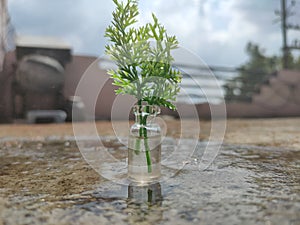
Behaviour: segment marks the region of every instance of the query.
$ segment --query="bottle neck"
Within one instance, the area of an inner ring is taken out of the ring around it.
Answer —
[[[135,116],[135,123],[144,126],[151,124],[154,118],[160,113],[160,109],[158,106],[154,105],[140,105],[142,106],[137,105],[133,107],[133,111]]]

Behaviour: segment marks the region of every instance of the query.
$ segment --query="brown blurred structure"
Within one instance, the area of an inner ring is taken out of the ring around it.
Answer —
[[[112,84],[112,80],[107,77],[106,68],[102,68],[99,64],[96,57],[88,56],[72,56],[72,60],[67,60],[62,72],[58,71],[56,75],[52,74],[54,76],[63,76],[63,83],[60,88],[54,90],[61,90],[61,94],[62,98],[60,102],[56,102],[51,87],[47,91],[47,84],[51,83],[47,77],[42,78],[47,82],[36,83],[34,84],[40,86],[45,85],[42,89],[31,92],[26,98],[30,109],[66,109],[66,100],[75,95],[79,82],[85,82],[83,91],[81,91],[81,98],[85,106],[86,111],[90,118],[109,120],[111,119],[111,110],[116,97],[114,92],[115,88]],[[206,103],[195,105],[200,118],[210,118],[212,108],[216,114],[226,108],[228,117],[275,117],[300,116],[300,92],[300,71],[283,70],[270,78],[268,83],[261,86],[260,93],[254,96],[252,103],[231,103],[214,105]],[[20,67],[24,61],[24,57],[16,57],[17,51],[6,54],[4,69],[0,76],[1,82],[0,113],[0,118],[1,122],[11,122],[18,117],[17,113],[24,105],[24,96],[19,96],[15,93],[19,91],[15,83]],[[194,106],[186,104],[178,104],[178,108],[181,117],[190,117],[194,116],[193,111]],[[121,106],[117,109],[121,119],[128,118],[128,106],[126,102],[121,100]],[[178,113],[163,108],[162,113],[176,117],[179,117]],[[90,97],[96,95],[96,100]],[[82,81],[83,77],[89,78]],[[88,70],[88,74],[84,73]],[[25,118],[23,113],[22,118]]]
[[[8,15],[7,9],[7,5],[6,0],[0,0],[0,73],[3,69],[3,66],[4,58],[6,50],[6,42],[7,26],[9,18]]]
[[[72,62],[67,65],[65,73],[65,84],[64,95],[67,99],[70,96],[74,96],[79,83],[81,79],[85,76],[87,78],[82,82],[85,82],[84,87],[85,85],[84,91],[81,91],[81,97],[84,103],[88,117],[98,119],[102,119],[109,120],[111,117],[111,111],[112,105],[116,97],[114,92],[115,88],[112,84],[112,80],[108,80],[108,76],[106,70],[97,64],[97,58],[90,56],[73,56]],[[94,101],[91,97],[92,96],[96,97],[96,106]],[[103,84],[103,87],[100,91],[100,88]],[[84,73],[88,70],[88,74]],[[101,93],[96,93],[99,91]]]
[[[103,60],[90,56],[77,56],[71,54],[71,47],[60,39],[45,37],[17,37],[15,51],[7,52],[6,33],[9,19],[5,0],[0,0],[0,38],[0,123],[8,123],[20,119],[25,119],[27,113],[33,110],[64,110],[67,114],[67,120],[81,121],[87,118],[100,120],[121,119],[128,119],[129,110],[133,101],[127,97],[115,95],[114,91],[116,87],[112,85],[112,81],[108,76],[106,70],[114,65],[103,66],[107,60]],[[228,117],[275,117],[300,116],[300,71],[283,70],[270,77],[268,81],[260,87],[260,92],[254,96],[251,103],[237,102],[231,102],[216,104],[205,103],[192,105],[182,103],[177,105],[178,111],[174,112],[167,109],[162,109],[162,113],[176,117],[194,117],[196,112],[200,118],[210,118],[212,110],[215,116],[224,116],[224,109],[226,109]],[[77,110],[74,117],[72,107]],[[117,105],[113,117],[112,110]],[[119,102],[114,104],[115,100]]]
[[[10,53],[6,53],[2,71],[0,73],[0,123],[5,123],[14,121],[13,120],[13,110],[12,108],[13,104],[12,99],[13,88],[12,86],[15,68],[15,63],[16,61],[14,52],[8,52]]]
[[[205,103],[196,105],[197,112],[200,118],[211,118],[211,113],[213,109],[215,116],[223,116],[223,110],[226,109],[228,117],[234,118],[249,117],[247,118],[270,117],[283,117],[300,116],[300,71],[283,70],[278,72],[275,76],[270,77],[269,84],[265,84],[261,86],[261,92],[253,97],[253,101],[249,103],[239,102],[231,102],[216,104]],[[100,67],[93,66],[88,70],[90,74],[90,79],[84,92],[82,97],[89,113],[93,113],[94,108],[95,106],[95,119],[111,119],[111,110],[116,97],[114,92],[115,88],[112,84],[112,80],[108,80],[106,70]],[[84,72],[92,62],[97,61],[95,57],[74,56],[72,63],[68,64],[66,69],[65,92],[65,96],[70,96],[75,94],[76,87]],[[196,116],[193,112],[195,106],[187,104],[178,104],[177,107],[180,115],[176,112],[166,109],[162,109],[162,113],[176,117],[180,116],[187,118]],[[93,105],[90,98],[93,94],[102,84],[102,82],[106,82],[97,99],[96,105]],[[123,118],[128,118],[128,108],[124,105],[120,107],[121,110],[119,114],[125,114]]]
[[[11,122],[12,120],[12,92],[12,84],[15,58],[14,60],[14,55],[11,51],[7,53],[8,47],[8,35],[9,17],[7,9],[7,0],[0,0],[0,122]]]
[[[16,41],[16,55],[17,65],[14,76],[13,87],[13,109],[15,118],[24,118],[29,111],[36,110],[58,110],[62,108],[64,103],[64,98],[63,94],[65,74],[65,67],[67,63],[71,62],[72,58],[71,53],[71,47],[58,38],[42,37],[37,37],[19,36]]]

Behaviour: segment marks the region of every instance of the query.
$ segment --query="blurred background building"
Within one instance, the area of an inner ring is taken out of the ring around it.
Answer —
[[[72,53],[72,46],[57,37],[26,36],[22,35],[16,36],[8,14],[6,0],[0,0],[0,32],[0,122],[59,122],[72,120],[72,106],[73,110],[73,120],[80,121],[87,119],[111,119],[111,110],[116,97],[114,93],[115,88],[108,78],[106,71],[110,62],[106,59],[100,59],[100,64],[94,67],[90,67],[97,59],[96,57],[76,55]],[[177,104],[179,109],[184,112],[183,116],[188,117],[192,115],[189,110],[192,105],[196,105],[199,116],[205,118],[210,118],[211,109],[217,110],[226,107],[228,117],[263,117],[286,116],[300,116],[300,57],[291,53],[300,49],[300,41],[294,40],[292,44],[288,44],[288,29],[299,30],[299,26],[288,23],[287,18],[290,12],[286,0],[281,0],[281,10],[277,12],[281,25],[283,41],[283,56],[267,56],[258,44],[249,42],[246,47],[246,52],[249,60],[239,67],[207,66],[202,64],[181,62],[174,65],[182,70],[183,78],[182,88],[184,91],[179,95]],[[92,77],[81,96],[75,96],[77,86],[88,67]],[[102,82],[106,82],[96,101],[96,105],[91,101],[90,97],[94,90],[101,86]],[[178,113],[163,109],[163,113],[177,117]],[[213,82],[217,77],[217,84]]]

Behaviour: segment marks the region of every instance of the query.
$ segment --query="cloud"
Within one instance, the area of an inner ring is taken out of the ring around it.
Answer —
[[[153,1],[152,10],[155,10],[163,24],[165,24],[169,31],[177,35],[182,45],[195,52],[209,64],[237,65],[242,63],[248,58],[243,51],[248,41],[257,42],[267,49],[267,53],[272,54],[277,53],[281,46],[281,38],[280,27],[272,23],[275,17],[274,11],[278,6],[277,1],[272,0],[260,1],[251,1],[229,0],[225,1],[207,0],[189,1],[191,0],[181,0],[173,1],[167,4],[164,1]]]
[[[9,9],[12,19],[14,25],[18,34],[33,35],[58,36],[64,38],[74,46],[74,50],[78,53],[98,55],[102,53],[105,40],[103,36],[105,28],[109,23],[113,7],[113,3],[107,4],[108,0],[97,1],[75,0],[54,0],[50,1],[30,0],[9,0]],[[20,4],[20,1],[24,1],[24,3]]]
[[[248,41],[254,41],[264,48],[268,54],[278,54],[281,47],[281,35],[280,24],[274,24],[275,15],[273,11],[280,8],[279,0],[254,0],[250,1],[230,0],[223,1],[215,0],[175,0],[166,2],[165,0],[140,0],[140,6],[141,12],[140,17],[141,23],[149,22],[151,18],[151,12],[155,13],[162,24],[164,24],[170,34],[176,34],[182,46],[196,53],[208,64],[218,65],[238,66],[247,60],[244,49]],[[103,37],[106,27],[110,22],[112,12],[114,8],[113,2],[108,0],[53,0],[49,1],[33,0],[8,0],[9,8],[13,22],[19,34],[49,35],[62,37],[73,45],[75,53],[98,55],[103,54],[105,44],[107,40]],[[291,31],[290,38],[295,38],[297,33]]]

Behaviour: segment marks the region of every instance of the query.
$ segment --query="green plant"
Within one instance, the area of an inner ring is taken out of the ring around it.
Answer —
[[[242,65],[238,68],[238,75],[232,79],[227,82],[224,86],[226,93],[225,97],[227,101],[240,101],[249,102],[252,100],[252,96],[257,92],[262,84],[268,80],[270,75],[277,71],[282,69],[282,57],[277,55],[269,56],[266,55],[263,48],[262,48],[257,44],[250,42],[246,45],[245,49],[249,58],[247,62]],[[289,53],[288,56],[288,65],[290,69],[295,69],[300,68],[300,57],[296,57]]]
[[[116,70],[109,70],[108,73],[114,80],[114,85],[118,86],[116,94],[127,94],[135,96],[137,100],[137,105],[142,106],[142,104],[163,106],[175,110],[174,102],[180,89],[179,84],[181,81],[181,75],[179,70],[172,67],[172,63],[174,59],[171,54],[171,50],[178,48],[178,42],[175,36],[170,36],[166,33],[166,29],[159,23],[156,16],[152,13],[153,22],[139,27],[135,26],[138,22],[137,18],[139,14],[138,5],[138,0],[127,0],[127,2],[112,0],[115,4],[116,8],[113,14],[112,24],[107,27],[105,35],[112,42],[106,46],[106,52],[116,64],[119,68]],[[147,116],[143,117],[141,116],[140,121],[141,125],[140,132],[140,137],[147,139],[147,130],[142,127],[146,125]],[[151,172],[151,161],[149,151],[146,152],[148,167],[148,171]]]

